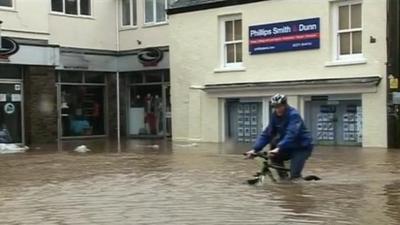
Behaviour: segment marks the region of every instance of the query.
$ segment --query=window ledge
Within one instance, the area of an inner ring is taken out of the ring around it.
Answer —
[[[355,65],[366,64],[367,64],[367,59],[363,58],[359,58],[361,59],[353,59],[341,60],[337,60],[325,63],[325,67],[345,66]]]
[[[67,14],[63,13],[51,12],[50,15],[64,17],[76,18],[83,19],[95,20],[96,19],[92,16],[76,15]]]
[[[169,22],[161,22],[159,23],[147,23],[146,25],[146,22],[143,26],[143,28],[149,28],[153,27],[164,26],[169,24]]]
[[[16,14],[17,10],[14,8],[10,7],[0,7],[0,11],[15,12]]]
[[[214,70],[214,73],[222,73],[237,72],[244,72],[246,71],[246,67],[235,67],[229,68],[231,67],[228,67],[224,68],[219,68]]]
[[[121,26],[119,30],[119,31],[123,31],[136,30],[138,29],[138,26]]]

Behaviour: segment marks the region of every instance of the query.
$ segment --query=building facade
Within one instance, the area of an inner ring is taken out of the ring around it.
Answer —
[[[387,25],[387,0],[332,0],[320,1],[298,0],[294,5],[292,1],[200,1],[177,1],[169,11],[170,56],[172,95],[172,127],[175,140],[192,140],[210,142],[222,142],[230,140],[237,142],[251,143],[268,123],[270,111],[269,98],[277,92],[288,95],[290,105],[299,109],[312,133],[316,143],[323,145],[345,145],[371,147],[387,147],[387,78],[386,73],[387,51],[386,33]]]
[[[137,137],[164,137],[171,134],[171,127],[169,71],[168,20],[165,10],[170,2],[155,0],[146,1],[126,0],[53,0],[43,1],[8,0],[0,2],[1,37],[0,62],[0,143],[22,143],[30,145],[53,143],[60,139],[95,138],[105,138],[116,134],[117,126],[116,73],[120,74],[120,86],[121,126],[123,135]]]

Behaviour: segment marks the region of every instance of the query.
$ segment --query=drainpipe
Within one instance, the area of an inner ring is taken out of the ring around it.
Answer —
[[[121,153],[121,131],[120,124],[121,126],[120,109],[120,75],[118,61],[117,59],[116,63],[117,67],[116,78],[116,85],[117,109],[117,147],[118,153]],[[116,3],[116,40],[116,46],[117,51],[119,54],[120,48],[120,43],[119,24],[119,0],[117,0]]]
[[[0,49],[2,49],[2,40],[1,36],[2,26],[3,21],[0,20]]]

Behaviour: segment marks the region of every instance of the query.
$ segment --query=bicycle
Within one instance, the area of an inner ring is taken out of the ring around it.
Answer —
[[[288,168],[270,164],[270,159],[267,153],[263,152],[265,153],[259,153],[251,155],[255,158],[259,157],[260,158],[264,159],[263,164],[263,169],[255,175],[253,176],[256,178],[247,180],[248,185],[255,185],[264,183],[265,177],[268,176],[271,180],[271,181],[275,183],[277,182],[277,180],[274,176],[270,168],[286,173],[290,172],[290,169]],[[301,178],[306,181],[317,181],[322,179],[317,176],[313,175],[308,176]],[[242,154],[246,156],[246,153]]]

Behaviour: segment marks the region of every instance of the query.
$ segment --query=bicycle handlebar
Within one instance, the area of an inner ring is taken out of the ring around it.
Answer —
[[[283,167],[275,165],[272,165],[268,163],[269,158],[268,154],[264,153],[255,153],[257,154],[252,154],[252,156],[256,158],[257,157],[263,158],[263,159],[267,161],[265,162],[268,167],[279,170],[286,171],[290,171],[290,169]],[[247,156],[247,153],[243,153],[243,155]]]

